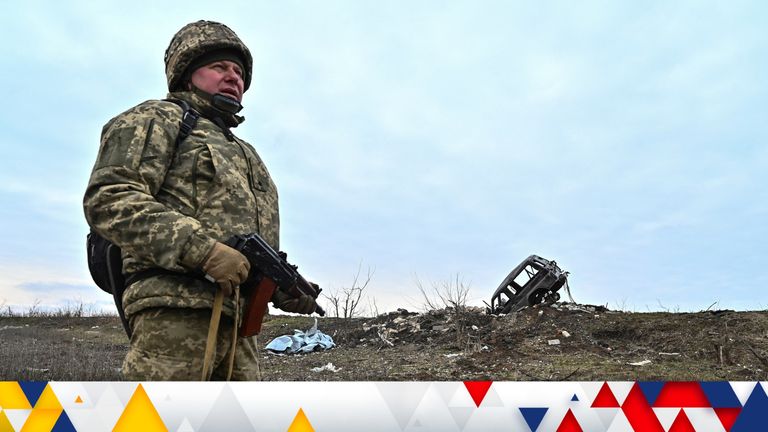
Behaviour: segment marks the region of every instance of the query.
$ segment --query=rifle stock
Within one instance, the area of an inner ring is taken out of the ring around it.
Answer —
[[[276,288],[276,284],[271,279],[264,277],[256,287],[249,300],[246,309],[239,331],[240,337],[247,337],[259,334],[265,313],[266,313],[270,299]]]
[[[250,274],[244,285],[256,285],[247,304],[242,324],[239,330],[240,336],[246,337],[258,334],[261,328],[261,324],[269,302],[275,290],[278,289],[295,298],[307,295],[317,298],[321,290],[318,286],[310,283],[299,274],[296,266],[290,264],[255,232],[247,235],[236,235],[227,240],[225,244],[241,252],[249,262],[251,266]],[[317,304],[315,311],[321,316],[325,316],[325,311]],[[258,284],[252,283],[258,279]]]

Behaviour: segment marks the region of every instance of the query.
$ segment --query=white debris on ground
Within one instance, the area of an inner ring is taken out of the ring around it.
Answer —
[[[320,367],[316,367],[311,369],[312,372],[320,372],[324,371],[337,372],[342,369],[337,367],[330,362],[325,365]]]
[[[637,362],[632,362],[628,363],[629,365],[636,366],[644,366],[652,363],[651,360],[646,360],[648,359]]]
[[[552,340],[548,340],[548,345],[560,345],[560,340],[558,339],[550,339]]]
[[[567,338],[571,336],[571,334],[565,330],[563,330],[562,333],[563,336]]]
[[[335,344],[331,336],[325,334],[317,329],[317,318],[315,318],[314,324],[308,331],[294,330],[294,336],[285,335],[275,338],[267,344],[265,348],[270,352],[287,353],[287,354],[298,353],[306,353],[318,350],[325,350],[333,348]]]

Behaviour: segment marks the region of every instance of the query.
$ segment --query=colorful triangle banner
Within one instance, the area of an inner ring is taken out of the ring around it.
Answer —
[[[464,384],[477,407],[479,407],[486,395],[492,384],[492,381],[464,381]]]
[[[148,396],[142,384],[139,384],[130,399],[113,429],[113,432],[128,432],[141,430],[143,432],[169,432]]]
[[[297,413],[287,431],[288,432],[314,432],[314,429],[305,414],[302,408],[299,408]]]
[[[609,386],[607,382],[604,382],[601,388],[595,398],[591,406],[593,408],[619,408],[620,406],[615,396]]]
[[[532,432],[536,432],[543,419],[545,415],[549,408],[534,407],[526,408],[521,407],[519,409],[528,426]]]

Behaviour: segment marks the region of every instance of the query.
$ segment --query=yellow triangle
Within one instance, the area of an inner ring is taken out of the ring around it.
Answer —
[[[22,427],[20,432],[51,431],[55,425],[63,410],[61,409],[39,409],[36,404],[36,408],[32,410],[29,416]]]
[[[83,401],[79,395],[78,395],[75,401],[75,403],[83,403]]]
[[[30,409],[32,408],[26,396],[20,386],[18,382],[12,381],[0,381],[0,408],[5,409]]]
[[[36,403],[34,407],[36,409],[63,410],[63,409],[50,384],[46,384],[46,386],[43,391]]]
[[[0,411],[0,432],[15,432],[15,431],[12,425],[3,411]]]
[[[300,408],[297,413],[297,414],[286,432],[315,432],[311,424],[305,414],[302,408]]]
[[[164,424],[153,404],[140,383],[125,408],[112,432],[124,432],[134,431],[153,432],[157,431],[168,432],[167,428]]]

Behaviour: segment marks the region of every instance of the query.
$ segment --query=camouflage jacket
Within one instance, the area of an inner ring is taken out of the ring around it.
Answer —
[[[110,120],[103,128],[99,152],[84,198],[84,211],[90,227],[123,249],[123,273],[132,273],[152,268],[160,268],[177,272],[197,272],[216,241],[224,241],[234,234],[257,232],[278,251],[279,245],[279,220],[277,191],[268,171],[253,147],[236,137],[229,140],[223,130],[211,120],[216,111],[203,99],[188,91],[170,95],[185,100],[202,115],[189,136],[176,149],[175,140],[179,132],[182,109],[174,102],[151,100],[138,105]],[[216,287],[203,279],[184,276],[160,275],[141,280],[131,285],[124,294],[124,307],[127,316],[147,307],[176,307],[211,308]],[[227,298],[223,312],[232,316],[233,300]],[[238,124],[229,118],[229,126]]]

